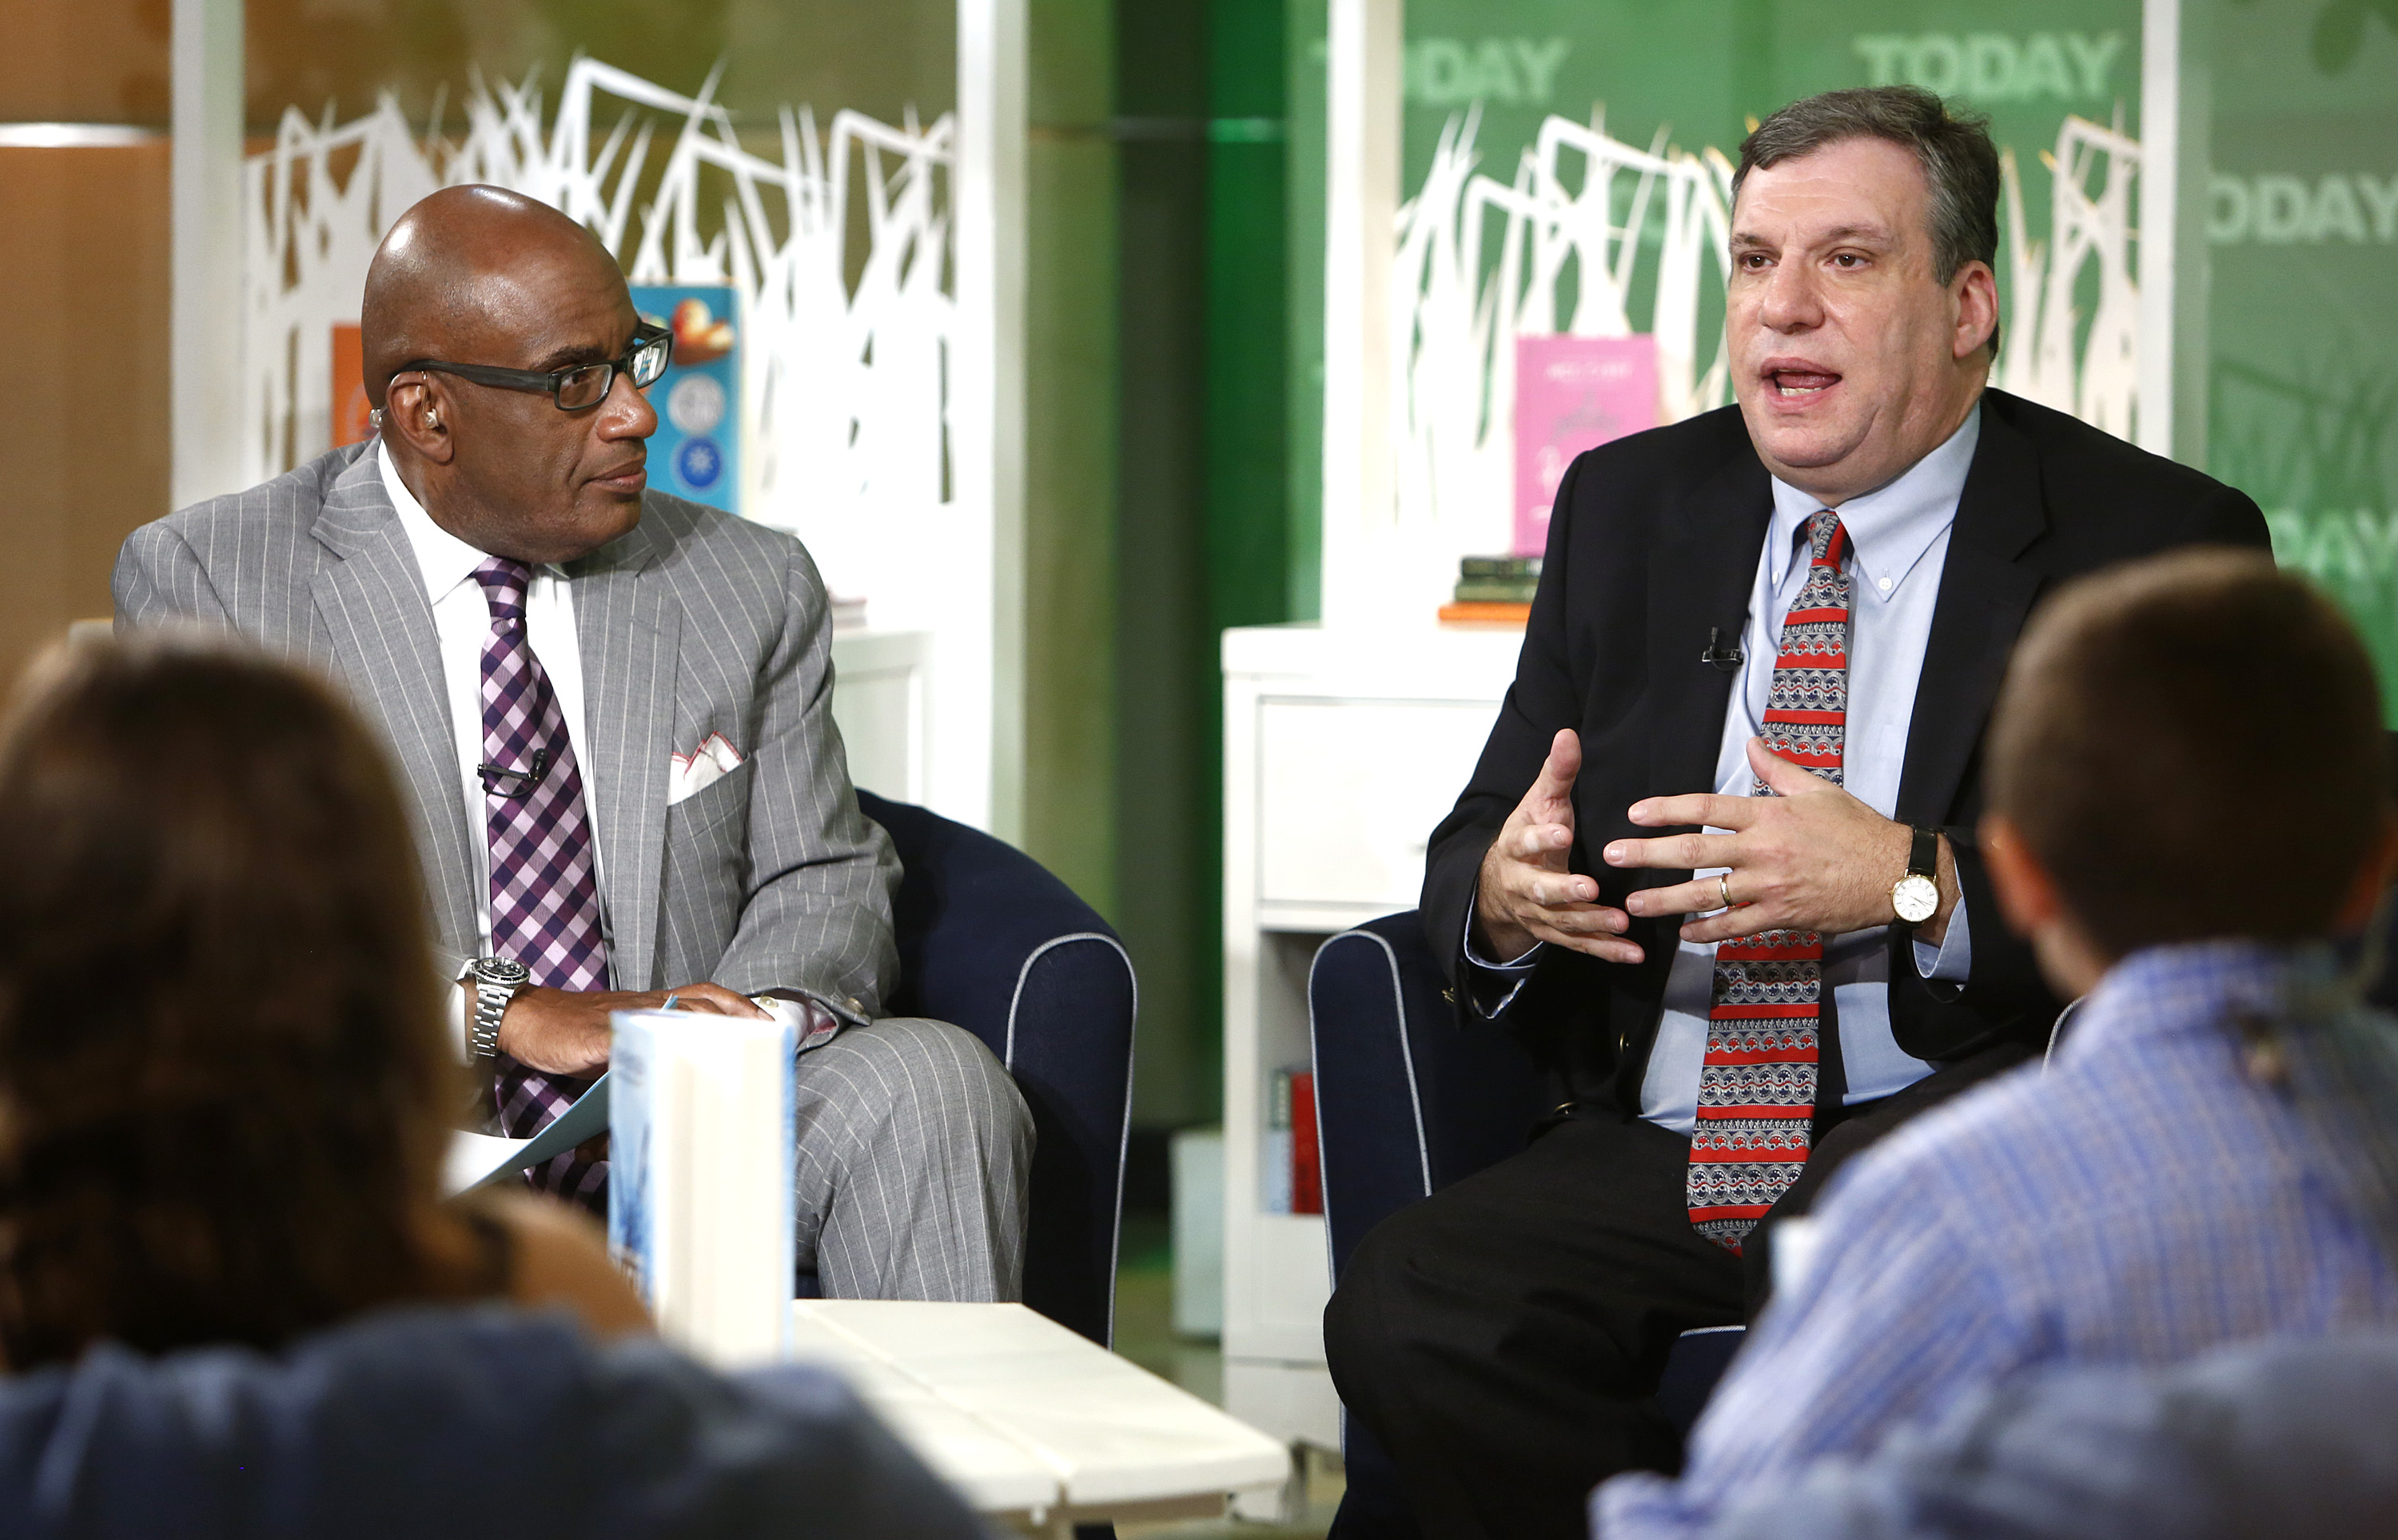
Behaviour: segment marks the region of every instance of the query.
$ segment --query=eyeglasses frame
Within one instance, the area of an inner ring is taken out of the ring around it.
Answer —
[[[663,375],[671,363],[671,328],[644,322],[638,325],[626,353],[618,358],[576,364],[550,371],[530,371],[492,366],[460,364],[423,358],[403,366],[393,377],[411,372],[443,372],[489,387],[551,395],[554,407],[562,411],[584,411],[604,404],[612,393],[617,374],[635,380],[636,389],[644,389]],[[566,407],[557,398],[568,378],[600,366],[610,369],[610,376],[597,399],[584,407]],[[661,342],[668,344],[657,374],[645,382],[637,378],[633,365],[640,355]]]

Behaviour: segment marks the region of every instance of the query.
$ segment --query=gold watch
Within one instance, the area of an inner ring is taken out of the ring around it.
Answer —
[[[1911,927],[1927,921],[1938,911],[1940,895],[1936,878],[1939,832],[1935,827],[1915,826],[1908,869],[1893,885],[1890,892],[1895,917],[1898,924]]]

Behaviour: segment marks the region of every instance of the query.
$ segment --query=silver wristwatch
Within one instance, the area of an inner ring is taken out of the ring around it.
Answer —
[[[468,971],[475,990],[475,1009],[468,1034],[473,1057],[478,1063],[497,1056],[501,1019],[511,1000],[529,985],[530,976],[527,967],[508,957],[488,957],[473,960]]]

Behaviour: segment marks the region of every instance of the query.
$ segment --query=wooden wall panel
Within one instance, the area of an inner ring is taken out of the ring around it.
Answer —
[[[0,293],[13,335],[0,376],[0,674],[11,679],[37,649],[75,619],[109,614],[108,579],[118,546],[132,528],[168,511],[169,145],[163,140],[128,148],[0,149]]]
[[[8,70],[0,74],[0,121],[57,121],[141,125],[165,129],[169,114],[170,0],[0,0],[0,38],[7,39]]]

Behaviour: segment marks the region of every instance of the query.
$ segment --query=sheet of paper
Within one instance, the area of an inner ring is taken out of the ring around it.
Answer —
[[[609,1128],[609,1074],[604,1073],[565,1112],[531,1139],[510,1139],[459,1131],[455,1132],[445,1157],[445,1190],[452,1196],[561,1155]]]
[[[513,1157],[532,1141],[487,1135],[465,1131],[455,1131],[444,1157],[444,1195],[454,1196],[478,1185],[503,1172],[514,1169]]]

